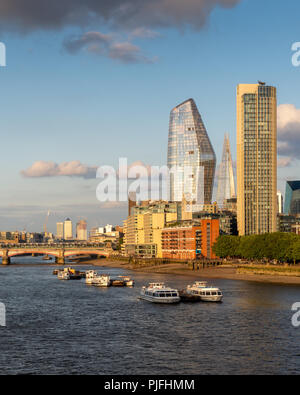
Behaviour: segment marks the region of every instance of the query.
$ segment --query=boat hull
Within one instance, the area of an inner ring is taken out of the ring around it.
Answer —
[[[221,303],[223,298],[222,296],[201,296],[201,301],[204,302],[217,303]]]
[[[151,303],[160,304],[177,304],[181,301],[180,297],[173,298],[167,297],[169,298],[163,298],[153,297],[145,295],[140,295],[140,299],[144,300]]]

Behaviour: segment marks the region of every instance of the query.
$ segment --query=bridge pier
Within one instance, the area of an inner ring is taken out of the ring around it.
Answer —
[[[4,250],[3,252],[2,259],[2,265],[10,265],[11,261],[11,259],[8,254],[8,250]]]
[[[60,250],[59,252],[59,256],[55,258],[55,263],[57,263],[59,265],[64,265],[65,263],[65,252],[64,250]]]

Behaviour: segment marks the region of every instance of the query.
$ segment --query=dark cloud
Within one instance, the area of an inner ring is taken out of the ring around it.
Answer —
[[[124,28],[128,28],[160,26],[164,27],[171,26],[176,26],[181,27],[187,25],[192,26],[197,29],[202,27],[212,10],[217,6],[226,7],[233,7],[242,0],[83,0],[1,0],[0,5],[0,24],[6,28],[23,30],[50,29],[55,29],[70,25],[87,25],[93,21],[115,24]]]
[[[156,59],[151,59],[144,55],[139,47],[127,41],[123,42],[118,40],[114,34],[103,34],[99,32],[88,32],[79,37],[64,40],[64,47],[68,52],[74,54],[83,49],[87,50],[88,52],[103,56],[125,63],[154,63]]]

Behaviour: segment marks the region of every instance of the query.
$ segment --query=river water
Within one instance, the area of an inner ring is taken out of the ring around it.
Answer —
[[[42,262],[39,258],[18,258],[13,261],[19,264],[6,267],[0,266],[0,301],[6,305],[6,327],[0,327],[0,374],[155,374],[296,374],[300,374],[300,328],[294,328],[291,323],[292,314],[291,307],[295,302],[300,302],[300,287],[275,285],[227,280],[214,280],[213,284],[221,288],[224,294],[224,302],[220,304],[199,304],[157,305],[138,300],[140,288],[149,282],[162,281],[179,289],[193,282],[193,277],[139,273],[116,269],[95,268],[100,272],[116,275],[129,273],[136,281],[135,288],[113,288],[103,289],[87,286],[84,281],[60,281],[52,274],[54,266],[32,264]],[[85,271],[90,267],[77,267]]]

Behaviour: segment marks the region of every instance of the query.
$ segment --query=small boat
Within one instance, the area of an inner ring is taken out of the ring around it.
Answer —
[[[52,258],[47,255],[44,255],[42,259],[46,261],[52,260]]]
[[[92,285],[99,287],[109,287],[111,284],[110,276],[104,274],[102,275],[98,275],[98,276],[94,278]]]
[[[140,298],[149,302],[163,304],[172,304],[179,303],[181,299],[180,298],[178,290],[167,287],[164,283],[151,283],[147,286],[148,287],[144,286],[141,291]]]
[[[99,275],[96,271],[92,270],[85,272],[86,284],[97,286],[100,287],[108,287],[111,285],[111,281],[110,276],[106,275]]]
[[[55,270],[54,269],[53,274],[57,273],[57,277],[60,279],[67,280],[81,280],[82,277],[80,276],[78,272],[71,268],[65,268],[62,270]]]
[[[67,271],[59,271],[57,276],[59,280],[71,280],[70,275]]]
[[[215,287],[208,286],[206,281],[198,281],[191,285],[187,286],[186,290],[183,291],[188,295],[194,296],[196,298],[200,301],[211,302],[221,302],[223,297],[223,295],[220,289]]]
[[[132,279],[128,276],[119,276],[119,278],[126,284],[124,285],[130,287],[134,286],[134,280]]]
[[[126,286],[126,284],[124,280],[120,279],[116,278],[118,279],[112,279],[111,281],[111,285],[115,287],[122,287]]]

